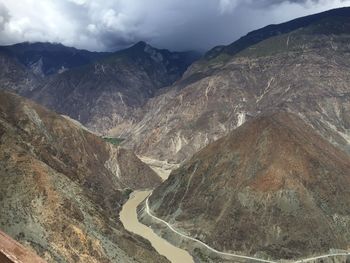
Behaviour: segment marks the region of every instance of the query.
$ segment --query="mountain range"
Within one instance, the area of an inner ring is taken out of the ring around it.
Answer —
[[[133,127],[126,137],[125,145],[133,149],[139,154],[158,159],[181,163],[209,143],[218,139],[239,126],[247,120],[262,113],[281,110],[288,110],[297,114],[331,142],[349,152],[350,133],[349,74],[350,52],[348,44],[350,40],[350,8],[328,11],[328,12],[308,18],[303,18],[280,25],[271,26],[251,33],[226,48],[240,46],[242,50],[231,54],[223,51],[215,56],[209,55],[191,65],[180,80],[175,83],[167,92],[151,99],[143,108],[145,114],[142,120]],[[263,40],[251,46],[252,34],[260,36]],[[302,22],[309,21],[305,26]],[[290,28],[287,34],[285,28]],[[246,43],[243,49],[242,43]]]
[[[98,53],[66,47],[60,44],[40,43],[24,43],[0,48],[0,62],[2,67],[1,86],[8,90],[15,90],[21,95],[28,97],[53,110],[77,120],[95,132],[107,134],[110,129],[116,128],[120,134],[142,116],[140,108],[147,102],[149,98],[153,97],[163,88],[170,85],[178,79],[192,62],[200,56],[195,52],[173,52],[154,48],[144,42],[140,42],[127,49],[111,53]]]
[[[215,47],[202,56],[195,52],[174,52],[153,47],[141,41],[126,49],[114,52],[90,52],[52,43],[24,43],[0,47],[0,210],[0,229],[50,262],[167,262],[166,258],[158,254],[148,241],[124,229],[118,215],[133,191],[154,189],[149,201],[151,211],[161,220],[219,251],[249,255],[274,260],[294,260],[325,253],[332,249],[348,250],[350,246],[350,192],[348,188],[350,181],[350,8],[340,8],[256,30],[229,45]],[[150,164],[166,178],[163,170],[177,167],[165,182],[141,159]],[[171,242],[183,245],[176,237],[152,225],[155,231]],[[141,203],[137,212],[145,213]]]

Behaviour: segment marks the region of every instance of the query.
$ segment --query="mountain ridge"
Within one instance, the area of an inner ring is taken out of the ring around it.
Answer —
[[[348,198],[350,194],[345,185],[349,184],[350,157],[332,145],[294,114],[282,112],[261,115],[247,122],[226,136],[210,144],[197,153],[189,160],[171,174],[168,180],[156,188],[149,200],[150,209],[157,215],[183,231],[222,251],[238,251],[252,255],[264,255],[274,259],[295,259],[326,252],[330,249],[347,249],[350,243],[350,234],[346,226],[350,223]]]
[[[152,188],[161,182],[161,178],[129,151],[114,146],[93,134],[79,127],[74,123],[30,101],[12,93],[0,91],[0,208],[2,212],[0,216],[0,226],[2,230],[24,245],[35,250],[38,255],[49,262],[109,262],[113,261],[130,262],[146,262],[150,260],[157,262],[166,262],[165,258],[159,256],[148,242],[126,231],[119,220],[118,213],[131,192],[136,189]],[[79,257],[75,254],[79,250]]]
[[[285,34],[300,28],[306,27],[312,24],[325,18],[334,17],[348,17],[350,14],[350,7],[344,7],[330,10],[323,12],[298,18],[282,23],[278,24],[274,24],[268,25],[260,29],[254,30],[250,32],[245,36],[234,42],[226,46],[218,46],[207,52],[204,56],[204,58],[209,60],[214,58],[222,52],[230,55],[234,55],[247,48],[271,37],[276,36],[281,34]]]
[[[154,159],[167,160],[178,163],[184,161],[201,148],[239,126],[248,119],[264,112],[280,110],[288,110],[298,114],[328,140],[344,150],[349,151],[350,133],[348,113],[350,109],[349,102],[348,74],[349,62],[349,48],[347,44],[350,37],[350,21],[348,16],[337,19],[327,19],[294,31],[269,38],[232,56],[226,55],[206,62],[202,60],[191,65],[181,79],[168,89],[166,93],[153,98],[144,107],[145,115],[126,136],[125,146],[132,148],[140,155],[144,155]],[[339,34],[331,33],[336,29]]]

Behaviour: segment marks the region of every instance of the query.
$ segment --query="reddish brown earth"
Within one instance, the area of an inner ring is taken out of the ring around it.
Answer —
[[[340,249],[347,249],[350,244],[350,160],[349,156],[325,140],[299,118],[295,115],[288,113],[264,114],[248,122],[228,135],[209,145],[195,155],[181,167],[170,175],[169,179],[156,189],[150,199],[151,209],[160,217],[175,225],[179,228],[215,248],[221,251],[239,251],[249,255],[263,254],[276,259],[289,259],[306,257],[310,255],[327,253],[331,248]]]
[[[0,262],[3,263],[19,263],[17,262],[26,263],[46,263],[46,261],[42,259],[32,252],[30,250],[14,240],[10,237],[1,231],[0,232]]]
[[[161,180],[150,168],[139,160],[133,153],[114,146],[85,130],[63,117],[17,95],[0,91],[0,229],[22,244],[32,248],[37,254],[48,262],[91,263],[124,262],[166,262],[166,259],[159,255],[148,242],[126,231],[119,220],[119,212],[132,189],[154,188]]]

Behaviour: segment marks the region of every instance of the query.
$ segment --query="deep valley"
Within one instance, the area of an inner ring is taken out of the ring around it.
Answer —
[[[112,51],[90,51],[49,42],[27,42],[0,46],[0,262],[97,263],[121,262],[224,263],[232,262],[249,263],[350,263],[350,7],[343,7],[264,27],[251,32],[230,44],[215,47],[203,54],[196,51],[173,51],[162,49],[132,38],[123,40],[123,48]],[[0,3],[0,34],[7,28],[1,24],[3,20]],[[88,1],[79,4],[75,5],[87,6]],[[286,1],[298,5],[299,1]]]

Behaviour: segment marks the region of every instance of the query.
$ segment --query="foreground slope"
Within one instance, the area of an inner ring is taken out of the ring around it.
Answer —
[[[125,231],[118,218],[118,214],[131,189],[151,188],[160,183],[160,178],[147,166],[131,153],[106,143],[101,139],[79,127],[74,123],[29,101],[11,93],[0,91],[0,228],[5,232],[23,244],[31,247],[41,256],[51,262],[164,262],[163,258],[158,255],[149,244]]]
[[[224,52],[199,61],[193,64],[184,75],[168,92],[149,101],[142,111],[147,112],[144,118],[135,125],[126,142],[140,154],[157,159],[181,162],[209,143],[223,136],[257,114],[277,109],[287,109],[299,114],[320,133],[332,143],[349,151],[350,135],[350,77],[349,73],[350,61],[350,8],[345,8],[275,26],[253,32],[247,36],[261,36],[261,38],[251,37],[257,41],[251,44],[248,39],[246,45],[241,45],[239,40],[230,46],[241,47],[234,52]],[[302,24],[297,21],[310,21]]]
[[[23,246],[4,233],[0,231],[0,262],[3,263],[15,263],[19,262],[32,263],[44,263],[47,261],[45,261],[40,258],[34,253],[27,248]]]
[[[350,182],[350,157],[336,148],[316,133],[298,117],[289,113],[277,113],[260,116],[248,122],[225,137],[209,145],[195,155],[180,168],[174,171],[166,181],[154,191],[150,199],[150,207],[155,214],[173,224],[184,231],[221,251],[237,251],[250,255],[265,255],[277,259],[292,259],[328,252],[330,248],[341,249],[348,249],[350,245],[350,191],[348,186]]]

